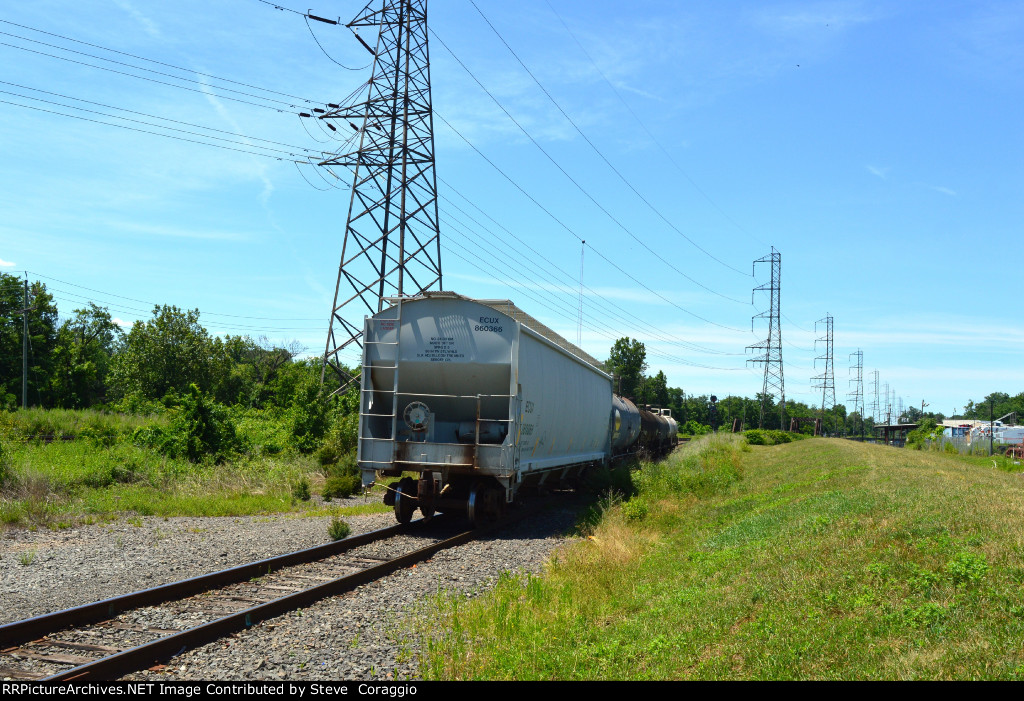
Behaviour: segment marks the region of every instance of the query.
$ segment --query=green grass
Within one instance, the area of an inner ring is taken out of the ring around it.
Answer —
[[[1024,489],[1020,477],[951,456],[831,439],[811,439],[773,447],[746,446],[729,437],[695,441],[658,466],[646,465],[635,478],[640,493],[629,503],[607,505],[601,521],[587,537],[552,561],[543,577],[504,577],[490,594],[470,600],[454,594],[436,597],[420,632],[429,643],[420,665],[428,679],[1011,679],[1024,678],[1024,547],[1019,533],[1024,514]]]
[[[24,526],[57,528],[130,515],[187,516],[234,516],[267,513],[324,514],[338,516],[387,510],[382,504],[372,503],[346,508],[320,506],[294,498],[293,486],[305,479],[318,494],[325,478],[316,459],[279,446],[286,444],[282,418],[263,412],[239,411],[239,419],[252,450],[218,466],[209,462],[194,464],[132,443],[132,434],[140,427],[161,425],[162,417],[135,417],[89,411],[31,410],[0,415],[0,527]],[[75,438],[50,442],[30,438],[39,435]]]

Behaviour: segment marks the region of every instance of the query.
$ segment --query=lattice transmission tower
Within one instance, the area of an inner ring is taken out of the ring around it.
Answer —
[[[366,90],[349,104],[337,105],[317,116],[337,132],[333,122],[355,131],[353,146],[320,162],[321,167],[346,166],[353,171],[352,189],[324,358],[324,374],[329,366],[337,373],[343,386],[352,381],[338,355],[353,343],[361,347],[362,317],[382,310],[388,297],[412,296],[431,289],[442,289],[442,277],[427,24],[427,0],[377,0],[369,2],[347,26],[373,55],[372,74]],[[378,32],[375,48],[358,36],[359,28],[376,28]]]
[[[878,423],[880,407],[880,396],[879,373],[877,369],[873,371],[874,397],[872,414],[872,418],[875,423]]]
[[[825,364],[825,369],[823,374],[811,378],[812,382],[819,382],[819,384],[813,384],[811,388],[822,389],[821,415],[823,420],[826,412],[835,406],[834,364],[833,351],[833,318],[830,314],[815,322],[815,330],[817,334],[818,324],[825,324],[825,336],[815,340],[815,351],[819,342],[824,343],[826,350],[825,355],[815,358],[815,368],[818,360],[823,360]]]
[[[747,347],[747,350],[763,351],[763,355],[751,358],[747,362],[765,365],[763,386],[760,401],[759,427],[763,428],[768,406],[776,391],[780,397],[780,429],[785,431],[785,401],[781,330],[780,320],[781,316],[781,255],[773,246],[769,255],[754,261],[753,266],[755,277],[757,263],[771,263],[771,281],[755,288],[752,294],[752,300],[757,291],[767,291],[770,296],[770,305],[769,309],[754,316],[751,323],[760,318],[768,318],[768,336],[765,341]]]
[[[859,414],[860,432],[863,437],[864,430],[864,414],[865,410],[864,401],[863,372],[863,351],[859,349],[854,353],[850,354],[849,358],[855,358],[855,363],[849,369],[855,376],[848,381],[853,384],[853,390],[847,394],[848,398],[851,402],[854,411]]]

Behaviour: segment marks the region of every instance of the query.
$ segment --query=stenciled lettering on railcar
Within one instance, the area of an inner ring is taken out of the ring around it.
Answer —
[[[477,331],[501,333],[503,332],[503,327],[498,325],[501,320],[497,317],[487,317],[483,316],[479,318],[479,324],[474,325],[474,330]]]
[[[451,362],[464,359],[465,355],[456,347],[456,340],[451,337],[431,337],[429,341],[429,347],[416,354],[416,359],[423,359],[432,362]]]

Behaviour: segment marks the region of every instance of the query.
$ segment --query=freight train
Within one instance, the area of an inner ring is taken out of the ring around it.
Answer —
[[[363,486],[411,472],[418,475],[391,482],[383,497],[401,523],[410,521],[418,509],[426,519],[441,511],[463,511],[474,524],[496,518],[522,489],[569,482],[588,469],[642,452],[661,457],[677,445],[677,424],[667,409],[640,408],[612,391],[613,380],[599,362],[506,300],[475,300],[450,292],[427,292],[417,296],[388,299],[391,306],[364,320],[358,453]]]

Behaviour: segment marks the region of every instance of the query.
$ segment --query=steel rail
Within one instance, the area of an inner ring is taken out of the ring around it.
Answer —
[[[322,599],[343,593],[429,558],[439,551],[469,542],[489,528],[466,531],[450,538],[363,570],[287,596],[234,613],[196,627],[45,677],[42,681],[70,681],[111,680],[167,660],[187,650],[216,640],[270,618],[308,606]],[[408,531],[407,527],[391,527],[374,533],[390,532],[394,534]],[[272,558],[252,565],[261,565],[281,558]]]
[[[67,628],[108,620],[124,612],[191,596],[214,588],[245,581],[285,567],[312,562],[348,551],[347,550],[413,530],[400,524],[306,549],[237,566],[228,569],[55,612],[11,623],[0,625],[0,648],[9,648],[26,643]]]

